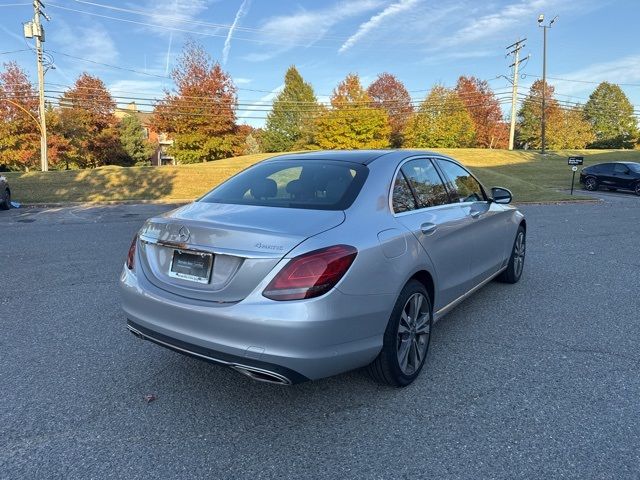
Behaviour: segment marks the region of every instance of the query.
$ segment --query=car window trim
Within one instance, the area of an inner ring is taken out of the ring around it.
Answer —
[[[417,196],[413,187],[402,170],[402,168],[407,162],[415,160],[425,160],[430,161],[436,170],[451,202],[450,190],[435,162],[432,161],[432,156],[417,155],[417,156],[408,157],[401,161],[396,168],[393,175],[390,190],[388,197],[388,203],[390,210],[394,217],[423,211],[429,209],[434,209],[447,206],[455,205],[459,205],[462,203],[449,203],[440,205],[423,207],[418,207],[420,204]],[[398,172],[401,172],[412,193],[416,207],[415,209],[402,212],[396,212],[393,208],[393,198],[394,188]]]
[[[434,156],[430,158],[438,160],[448,161],[458,166],[468,173],[479,185],[483,196],[483,200],[478,201],[458,202],[454,203],[462,205],[483,202],[488,203],[489,199],[484,186],[480,180],[471,172],[465,167],[458,162],[450,158],[442,156]],[[434,164],[438,170],[442,172],[442,176],[444,176],[447,180],[448,185],[454,190],[453,183],[446,174],[439,166],[438,162],[434,162]]]

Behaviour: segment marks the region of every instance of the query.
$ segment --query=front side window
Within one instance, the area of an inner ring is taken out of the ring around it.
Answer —
[[[480,184],[469,172],[460,166],[450,161],[442,159],[437,159],[438,164],[448,179],[451,185],[451,196],[453,202],[466,202],[485,201],[484,193]]]
[[[628,173],[628,169],[626,165],[622,164],[615,164],[614,171],[616,173],[620,173],[624,174]]]
[[[427,159],[417,159],[406,162],[402,167],[401,170],[410,183],[416,195],[419,208],[432,207],[449,203],[449,198],[444,184],[437,171],[431,161]]]
[[[351,205],[359,193],[368,173],[368,168],[364,165],[343,161],[333,161],[308,159],[300,160],[291,159],[279,161],[275,160],[261,163],[247,169],[223,183],[200,199],[201,202],[218,203],[326,210],[344,210]]]

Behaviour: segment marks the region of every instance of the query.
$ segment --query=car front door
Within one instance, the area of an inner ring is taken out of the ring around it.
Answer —
[[[598,181],[601,186],[615,188],[614,163],[606,163],[599,166],[596,174]]]
[[[616,163],[613,170],[612,185],[617,188],[629,189],[633,188],[633,184],[635,179],[627,165],[620,163]]]
[[[504,266],[509,254],[514,238],[507,236],[510,212],[500,205],[490,201],[478,180],[467,170],[455,162],[439,157],[436,161],[445,178],[453,201],[459,205],[470,219],[470,224],[465,230],[465,239],[467,247],[471,253],[470,275],[472,288],[496,273]]]
[[[461,204],[451,203],[443,180],[431,160],[427,158],[408,159],[395,174],[392,202],[393,211],[397,221],[410,231],[420,243],[435,269],[438,285],[438,295],[435,300],[434,311],[441,309],[465,293],[468,289],[471,254],[465,232],[472,220]]]

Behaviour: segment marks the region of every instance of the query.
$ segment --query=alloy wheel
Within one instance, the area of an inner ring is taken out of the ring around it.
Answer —
[[[592,178],[588,178],[585,182],[585,188],[590,191],[591,191],[595,190],[596,184],[596,180]]]
[[[412,375],[419,369],[423,362],[428,348],[431,324],[430,319],[430,313],[427,298],[421,293],[413,293],[409,298],[403,307],[397,333],[397,355],[398,363],[403,374],[408,375]]]
[[[514,247],[514,271],[516,278],[520,276],[522,272],[524,264],[526,245],[524,233],[522,231],[518,233]]]

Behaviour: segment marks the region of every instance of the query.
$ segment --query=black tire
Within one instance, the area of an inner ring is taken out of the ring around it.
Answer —
[[[0,204],[0,209],[3,210],[9,210],[11,207],[11,198],[10,191],[7,189],[5,192],[5,196],[4,200]]]
[[[526,250],[526,231],[522,225],[518,228],[507,267],[497,278],[498,281],[514,284],[518,282],[522,275],[524,267]]]
[[[367,367],[370,376],[379,383],[395,387],[404,387],[412,383],[418,376],[424,365],[429,348],[433,320],[432,303],[427,291],[423,284],[416,280],[411,280],[405,285],[396,302],[390,317],[384,336],[383,347],[377,358]],[[407,321],[406,309],[410,302],[413,302],[417,295],[421,299],[421,303],[413,320],[414,326],[410,327]],[[404,372],[399,357],[405,349],[407,359],[404,363]],[[417,353],[413,355],[414,345]],[[411,355],[412,361],[408,361]],[[418,333],[423,331],[428,333]],[[423,351],[422,355],[418,354]],[[401,327],[404,331],[400,331]]]
[[[639,196],[640,196],[640,182],[637,182],[635,185],[634,190],[635,194]]]
[[[599,187],[599,183],[596,177],[587,177],[585,180],[584,185],[585,189],[589,191],[597,191]]]

